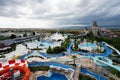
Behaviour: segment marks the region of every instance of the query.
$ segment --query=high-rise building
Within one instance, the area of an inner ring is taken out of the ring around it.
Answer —
[[[94,36],[97,37],[98,35],[98,31],[99,29],[96,21],[94,21],[92,27],[92,31]]]

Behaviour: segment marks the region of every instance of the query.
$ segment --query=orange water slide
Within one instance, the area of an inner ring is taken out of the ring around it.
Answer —
[[[18,72],[19,70],[20,74],[25,74],[22,80],[29,80],[30,74],[31,73],[29,69],[29,68],[26,67],[26,65],[27,65],[24,60],[20,60],[19,66],[17,62],[17,64],[18,65],[10,66],[9,64],[9,68],[8,65],[6,65],[2,66],[3,69],[0,70],[0,76],[2,76],[2,78],[0,80],[7,80],[5,79],[11,76],[9,75],[11,75],[9,71],[12,69],[13,69],[14,73],[14,75],[17,70]],[[13,64],[11,65],[16,64],[14,60],[11,60],[11,61],[7,61],[11,64],[12,61],[12,63]],[[24,62],[25,64],[23,64]],[[22,64],[22,65],[21,66],[21,64]],[[5,66],[5,67],[4,67],[4,66]],[[7,67],[6,67],[6,66],[7,66]]]

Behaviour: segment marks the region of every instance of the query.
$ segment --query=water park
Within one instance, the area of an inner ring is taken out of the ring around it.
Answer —
[[[19,78],[23,80],[79,80],[79,75],[86,75],[94,79],[99,80],[108,80],[110,79],[106,76],[102,74],[101,74],[103,70],[103,67],[107,68],[109,67],[114,69],[118,71],[120,71],[120,65],[114,64],[114,63],[109,57],[110,54],[111,56],[113,49],[119,56],[120,54],[120,53],[117,49],[105,42],[100,42],[94,41],[92,42],[84,40],[81,42],[78,38],[78,41],[70,39],[68,40],[68,38],[59,33],[55,33],[51,35],[44,38],[45,39],[29,41],[21,43],[17,45],[15,50],[7,54],[6,53],[4,58],[0,58],[0,80],[15,79]],[[55,52],[54,50],[60,50],[64,50],[60,53],[53,53]],[[47,53],[48,48],[52,48],[50,49],[54,52],[52,53]],[[62,45],[67,45],[65,48],[65,51]],[[57,49],[55,49],[53,48],[57,47]],[[70,42],[66,42],[66,41],[68,41]],[[75,45],[78,44],[77,46]]]

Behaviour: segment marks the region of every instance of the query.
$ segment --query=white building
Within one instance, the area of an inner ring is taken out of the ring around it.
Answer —
[[[0,36],[11,36],[12,34],[16,34],[15,33],[8,31],[10,32],[0,33]]]
[[[21,36],[19,37],[23,37],[23,33],[15,33],[10,31],[8,32],[0,33],[0,36],[8,36],[9,37],[13,34],[17,36],[17,37]]]
[[[65,38],[63,35],[57,32],[55,33],[50,36],[50,40],[55,41],[63,41]]]

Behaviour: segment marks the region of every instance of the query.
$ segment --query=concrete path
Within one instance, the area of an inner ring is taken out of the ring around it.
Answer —
[[[73,77],[74,80],[79,80],[79,76],[80,70],[81,65],[80,64],[76,66],[75,71]]]

